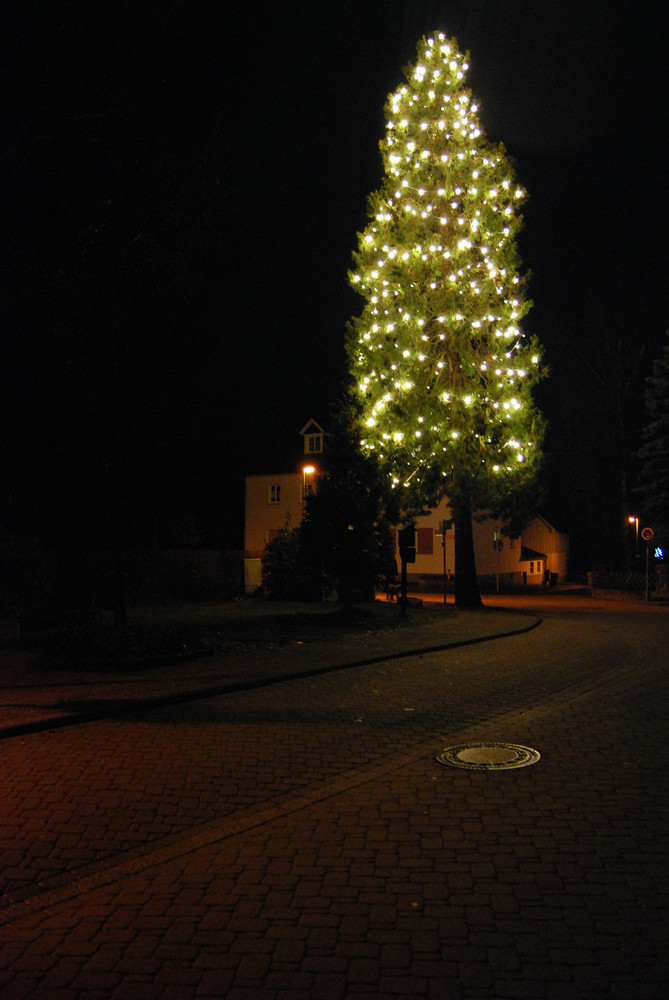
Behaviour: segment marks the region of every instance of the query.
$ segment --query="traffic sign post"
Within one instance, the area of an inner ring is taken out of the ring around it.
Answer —
[[[416,533],[414,525],[409,525],[401,529],[398,533],[401,564],[401,587],[400,612],[402,617],[406,617],[408,600],[407,597],[407,563],[415,563],[416,549]]]
[[[444,587],[443,596],[444,605],[447,603],[448,588],[448,584],[450,573],[450,569],[447,573],[447,564],[446,543],[447,533],[453,526],[452,520],[442,519],[438,532],[441,536],[442,540],[443,566]]]
[[[646,544],[646,554],[645,577],[645,600],[649,601],[649,555],[650,543],[654,536],[654,532],[652,528],[648,527],[644,527],[641,532],[641,536]]]
[[[498,593],[500,588],[499,577],[499,554],[503,547],[503,539],[499,535],[497,529],[494,533],[493,547],[496,553],[496,589]]]

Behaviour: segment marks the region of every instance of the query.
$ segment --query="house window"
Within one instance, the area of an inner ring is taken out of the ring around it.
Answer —
[[[534,561],[530,561],[530,574],[533,574],[534,572]]]
[[[281,489],[280,484],[274,484],[269,486],[269,493],[268,502],[271,504],[280,504],[281,500],[280,497],[280,493]]]
[[[416,554],[433,555],[433,548],[434,532],[432,528],[417,528],[416,533]]]
[[[322,435],[308,435],[306,441],[306,449],[307,453],[314,454],[322,452]]]
[[[542,561],[537,561],[537,573],[541,573],[542,569]]]

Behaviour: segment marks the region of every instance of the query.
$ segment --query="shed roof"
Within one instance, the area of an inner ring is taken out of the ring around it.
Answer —
[[[542,560],[546,560],[547,556],[546,554],[525,546],[521,545],[520,562],[524,562]]]

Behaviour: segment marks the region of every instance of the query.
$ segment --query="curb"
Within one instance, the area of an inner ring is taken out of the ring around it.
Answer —
[[[2,727],[0,731],[0,740],[112,718],[119,718],[149,709],[160,708],[220,696],[224,694],[258,689],[308,677],[314,677],[387,661],[440,652],[456,648],[480,644],[530,632],[542,624],[543,619],[532,615],[532,622],[525,627],[479,637],[458,640],[441,644],[396,652],[388,652],[357,660],[310,669],[281,674],[275,677],[265,677],[244,681],[234,681],[168,695],[159,695],[105,702],[104,708],[70,713]]]

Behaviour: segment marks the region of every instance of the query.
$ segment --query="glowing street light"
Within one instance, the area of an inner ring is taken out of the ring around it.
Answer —
[[[303,474],[303,481],[302,502],[306,504],[307,491],[311,492],[311,485],[307,483],[307,477],[312,475],[317,471],[313,465],[307,465],[302,468]]]
[[[628,523],[635,525],[636,549],[636,556],[638,559],[639,553],[639,518],[636,516],[628,516]]]

